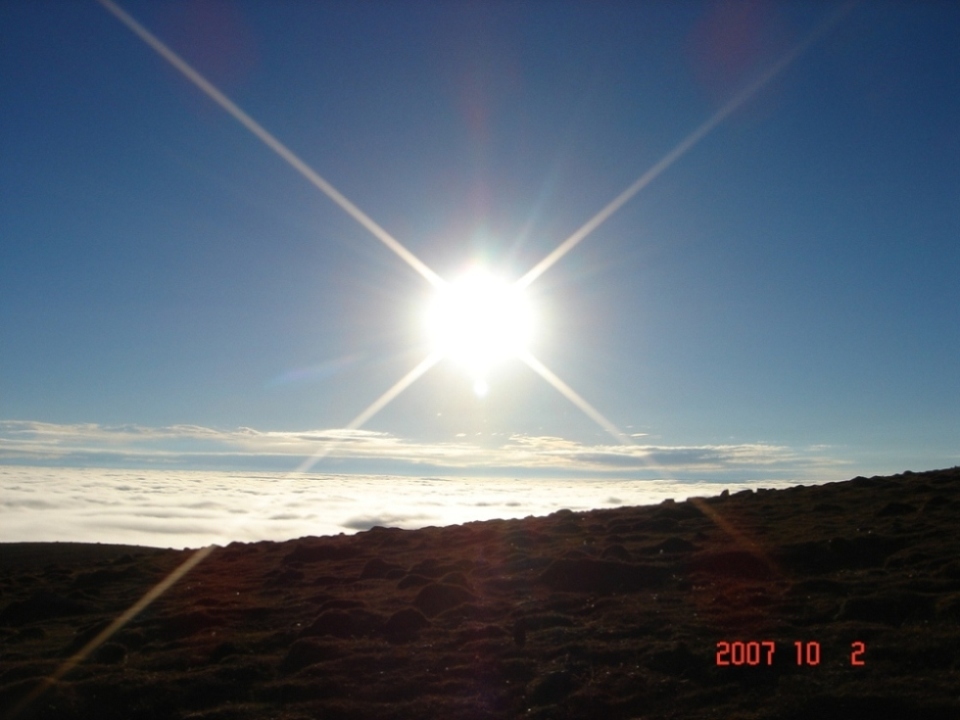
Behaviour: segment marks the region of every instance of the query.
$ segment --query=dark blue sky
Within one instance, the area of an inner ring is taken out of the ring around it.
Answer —
[[[792,457],[840,476],[960,463],[960,75],[960,6],[952,2],[856,4],[788,66],[530,286],[542,320],[533,350],[536,357],[644,448],[624,453],[670,468],[709,448],[725,448],[721,465],[755,471],[772,452],[784,474]],[[342,428],[425,356],[420,319],[430,285],[200,91],[97,2],[84,2],[7,2],[0,6],[0,451],[6,462],[140,460],[116,426],[196,428],[161,435],[170,454],[210,432],[270,434]],[[470,262],[482,261],[512,279],[521,276],[742,90],[827,22],[840,6],[827,3],[123,2],[121,6],[441,276],[452,277]],[[491,455],[526,442],[542,449],[561,438],[583,449],[612,444],[603,429],[527,367],[517,361],[498,369],[483,400],[450,362],[434,368],[363,426],[380,440],[368,450],[379,471],[471,442]],[[76,456],[52,451],[82,426],[91,433]],[[378,453],[402,439],[409,454]]]

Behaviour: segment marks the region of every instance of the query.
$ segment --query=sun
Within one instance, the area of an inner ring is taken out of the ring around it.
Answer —
[[[523,290],[480,268],[474,268],[452,282],[442,283],[427,308],[425,320],[426,329],[433,351],[460,364],[473,380],[475,393],[482,398],[488,391],[488,374],[493,366],[526,352],[533,337],[534,315],[530,303]]]

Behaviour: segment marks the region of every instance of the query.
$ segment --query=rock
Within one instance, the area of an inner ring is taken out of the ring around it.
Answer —
[[[345,656],[345,651],[340,644],[321,640],[314,637],[305,637],[297,640],[291,645],[283,659],[280,666],[281,671],[288,673],[294,672],[310,665],[339,658]]]
[[[475,599],[474,595],[462,587],[442,584],[431,584],[422,588],[414,600],[414,605],[430,618],[444,611]]]
[[[445,574],[440,580],[440,584],[457,585],[469,589],[470,584],[466,576],[462,572],[456,571]]]
[[[925,595],[904,591],[891,591],[872,595],[847,598],[842,604],[835,619],[843,621],[850,620],[880,623],[898,627],[907,621],[928,619],[934,615],[934,598]]]
[[[411,587],[419,587],[430,584],[432,581],[430,578],[416,574],[409,574],[402,578],[397,584],[397,588],[402,590]]]
[[[159,639],[171,639],[188,637],[225,625],[224,619],[205,610],[195,610],[171,615],[161,619],[159,629],[155,636]]]
[[[548,673],[544,676],[536,679],[528,685],[527,694],[527,701],[534,706],[551,705],[560,701],[572,692],[577,687],[573,675],[568,671],[562,670]]]
[[[659,552],[670,553],[690,552],[697,548],[693,543],[678,537],[671,537],[653,546],[652,549]]]
[[[398,570],[403,571],[402,566],[392,563],[387,562],[378,557],[370,560],[365,564],[360,574],[359,579],[381,579],[386,578],[391,571]]]
[[[313,563],[325,561],[349,559],[358,555],[359,551],[353,546],[341,543],[329,542],[324,542],[317,544],[299,544],[288,554],[282,559],[285,564],[297,562],[304,563]]]
[[[106,642],[94,651],[92,658],[94,662],[104,664],[121,664],[125,662],[127,657],[127,649],[124,645],[114,642]]]
[[[556,590],[576,592],[594,592],[633,591],[660,585],[668,575],[667,570],[663,568],[641,565],[586,559],[557,559],[539,576],[539,581]]]
[[[701,553],[691,560],[687,570],[691,572],[698,572],[718,576],[742,579],[767,579],[773,576],[775,571],[771,561],[747,551],[737,550],[722,551]]]
[[[389,618],[383,628],[383,633],[389,641],[397,643],[402,642],[408,642],[416,639],[420,630],[431,625],[430,621],[419,611],[413,608],[406,608],[395,613]]]
[[[68,598],[45,590],[36,592],[26,600],[10,602],[0,613],[0,626],[18,626],[54,618],[65,617],[86,614],[96,610],[95,606],[89,603]]]
[[[526,642],[526,627],[522,618],[516,620],[513,626],[513,637],[515,644],[519,647],[523,647]]]
[[[898,516],[909,515],[916,512],[917,508],[912,505],[899,502],[892,502],[885,505],[882,509],[877,512],[878,517]]]
[[[601,554],[601,559],[616,560],[627,562],[629,562],[633,560],[632,556],[623,545],[617,544],[606,547]]]
[[[327,635],[342,638],[372,635],[382,627],[381,617],[376,614],[358,608],[347,612],[336,610],[331,610],[321,613],[308,628],[301,633],[302,637]]]

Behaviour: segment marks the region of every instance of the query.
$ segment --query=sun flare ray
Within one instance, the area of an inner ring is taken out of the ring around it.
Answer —
[[[431,353],[365,409],[342,429],[349,430],[355,430],[361,427],[441,359],[441,355],[437,353]],[[326,443],[319,451],[305,461],[296,469],[295,473],[302,473],[307,471],[338,447],[338,443]]]
[[[96,0],[105,8],[183,75],[316,187],[333,201],[434,286],[441,286],[443,281],[434,271],[341,193],[274,136],[225,95],[189,64],[130,15],[111,0]]]
[[[722,122],[794,62],[799,56],[824,35],[852,10],[855,3],[851,2],[843,6],[826,19],[799,43],[789,50],[775,63],[732,98],[709,118],[689,134],[659,161],[637,179],[522,277],[518,282],[518,286],[525,288],[562,258],[625,204],[696,145]]]
[[[630,437],[621,431],[617,427],[538,360],[530,352],[524,352],[519,355],[520,359],[568,399],[589,417],[595,421],[621,444],[630,445],[634,444]]]
[[[50,675],[46,677],[12,709],[7,717],[12,720],[20,715],[58,681],[84,660],[93,652],[144,610],[202,561],[216,548],[214,544],[193,551],[189,557],[162,580],[149,590],[136,602],[114,620],[104,629],[79,650],[66,660]]]

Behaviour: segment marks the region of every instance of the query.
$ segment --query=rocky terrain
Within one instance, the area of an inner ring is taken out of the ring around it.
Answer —
[[[0,716],[24,718],[254,720],[458,718],[768,718],[838,720],[885,717],[960,718],[960,468],[773,491],[765,490],[661,504],[412,530],[379,528],[353,535],[216,547],[160,597],[106,638],[103,631],[194,552],[120,546],[59,543],[0,544]]]

